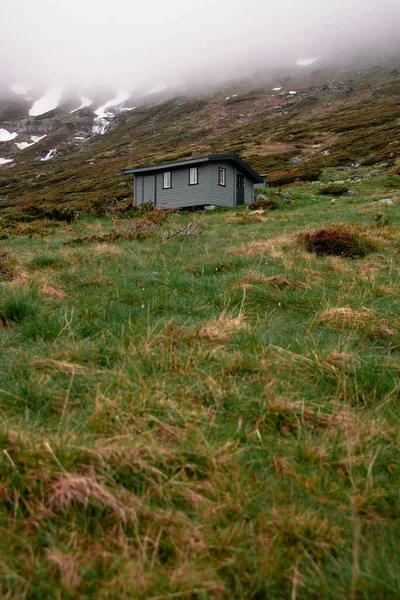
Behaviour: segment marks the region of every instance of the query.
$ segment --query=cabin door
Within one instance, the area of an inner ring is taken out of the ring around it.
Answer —
[[[238,174],[236,174],[236,205],[244,205],[245,199],[244,188],[245,180],[244,175]]]
[[[151,202],[156,205],[155,190],[155,180],[153,175],[148,175],[144,177],[144,182],[143,201],[146,202]]]

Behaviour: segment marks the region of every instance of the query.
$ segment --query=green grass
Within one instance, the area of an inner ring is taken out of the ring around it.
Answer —
[[[95,241],[114,227],[110,219],[88,219],[30,237],[15,233],[0,243],[13,263],[13,276],[0,282],[0,477],[0,594],[1,598],[120,599],[335,599],[374,600],[400,597],[400,575],[396,565],[400,533],[398,485],[399,385],[399,218],[395,207],[383,207],[391,226],[375,227],[376,208],[369,205],[386,186],[384,177],[357,184],[358,196],[335,201],[319,196],[315,187],[301,184],[288,190],[291,198],[276,211],[246,217],[246,210],[207,212],[200,236],[164,241],[163,230],[187,221],[186,215],[174,215],[148,240]],[[373,238],[380,249],[362,260],[308,254],[296,240],[296,234],[334,225],[348,226]],[[67,245],[77,234],[96,238],[89,244]]]

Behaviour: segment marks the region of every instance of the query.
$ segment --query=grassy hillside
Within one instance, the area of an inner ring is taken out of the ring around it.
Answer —
[[[173,234],[193,222],[193,215],[171,215],[161,223],[136,219],[86,217],[69,224],[48,221],[8,224],[0,241],[0,445],[0,597],[11,599],[230,599],[395,599],[400,593],[398,561],[399,525],[399,249],[398,180],[389,164],[372,177],[368,165],[358,171],[360,181],[348,184],[356,196],[323,195],[318,186],[300,182],[286,189],[286,199],[270,189],[280,208],[257,215],[245,209],[208,212],[195,218],[191,235]],[[194,131],[178,145],[179,124],[165,132],[165,148],[147,133],[149,113],[141,116],[146,151],[131,131],[140,132],[140,122],[128,124],[116,150],[117,131],[92,144],[91,153],[46,167],[48,181],[29,191],[49,200],[88,204],[104,184],[104,195],[113,194],[120,180],[106,177],[131,161],[170,158],[172,146],[178,157],[194,149]],[[372,240],[376,250],[361,259],[307,253],[297,235],[322,227],[355,232]],[[329,132],[313,114],[281,119],[281,126],[311,143]],[[259,168],[268,167],[263,139],[281,143],[283,132],[266,121],[247,133],[261,150],[247,146],[245,156],[258,156]],[[12,171],[9,202],[25,197],[29,168]],[[387,102],[376,125],[360,108],[361,129],[377,139],[386,126]],[[330,132],[332,153],[345,151],[337,140],[359,135],[357,125],[348,115],[346,131]],[[235,134],[223,134],[197,143],[195,148],[227,149]],[[326,167],[319,180],[325,185],[349,176],[349,172]],[[393,140],[387,138],[378,151],[385,153]],[[391,199],[392,205],[371,204],[380,199]],[[86,191],[82,178],[96,182]]]

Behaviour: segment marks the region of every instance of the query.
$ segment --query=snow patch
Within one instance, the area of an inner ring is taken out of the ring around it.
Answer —
[[[10,159],[0,158],[0,165],[3,165],[8,163],[13,162],[13,159]]]
[[[298,59],[295,63],[299,66],[308,66],[314,63],[319,60],[323,56],[319,56],[315,58],[308,58]]]
[[[298,93],[295,91],[289,91],[289,94],[291,95],[295,95]]]
[[[27,142],[23,142],[15,143],[16,146],[21,150],[23,150],[37,143],[46,137],[46,135],[42,135],[44,136],[31,136],[32,143]]]
[[[57,108],[60,102],[62,93],[60,89],[55,88],[50,90],[43,96],[35,102],[29,111],[29,116],[38,116],[46,113],[53,109]]]
[[[14,144],[21,150],[23,150],[35,144],[33,143],[35,142],[30,143],[26,142],[22,142]]]
[[[97,109],[94,113],[100,118],[111,117],[114,115],[106,111],[106,109],[120,105],[127,100],[130,96],[129,92],[124,90],[120,90],[115,98],[109,101]]]
[[[86,139],[83,137],[75,136],[74,138],[75,140],[79,140],[81,141]]]
[[[51,159],[56,157],[57,153],[57,150],[55,149],[51,149],[45,157],[40,159],[42,161],[47,161]]]
[[[229,100],[230,98],[230,96],[229,96],[225,98],[225,100]]]
[[[16,136],[17,138],[18,133],[11,133],[5,129],[0,129],[0,142],[5,142],[13,140]]]
[[[93,101],[90,99],[86,97],[82,96],[80,96],[80,99],[81,103],[79,107],[69,112],[71,113],[71,114],[81,109],[89,106],[92,105]]]
[[[37,143],[46,137],[46,135],[42,135],[44,136],[31,136],[32,141],[33,143]]]
[[[124,107],[118,109],[122,112],[131,111],[137,108],[136,106],[132,107]]]
[[[273,90],[271,91],[279,91],[283,88],[281,87],[276,87],[271,89]]]
[[[28,85],[18,84],[14,84],[9,87],[9,89],[17,95],[27,95],[28,92],[31,88],[32,87]]]

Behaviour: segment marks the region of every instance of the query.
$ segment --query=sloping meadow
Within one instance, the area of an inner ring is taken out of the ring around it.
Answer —
[[[205,212],[193,236],[172,235],[194,218],[188,214],[170,215],[153,235],[127,238],[109,235],[118,226],[113,219],[87,219],[64,225],[54,223],[26,235],[16,232],[0,242],[0,400],[1,404],[0,453],[0,594],[1,598],[192,599],[359,599],[398,598],[400,584],[398,567],[399,519],[399,266],[400,239],[395,205],[377,208],[370,203],[389,191],[382,177],[375,186],[359,184],[357,196],[333,200],[318,194],[315,186],[299,185],[288,190],[289,200],[278,197],[279,209],[247,219],[245,209]],[[374,251],[360,259],[312,254],[299,241],[298,235],[325,227],[355,232],[372,240]],[[383,209],[386,221],[376,217]]]

